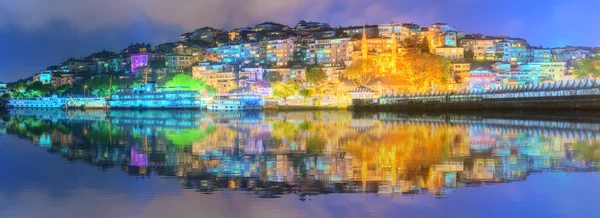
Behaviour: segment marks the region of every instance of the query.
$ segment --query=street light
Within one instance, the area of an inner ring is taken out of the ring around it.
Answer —
[[[84,85],[84,97],[86,97],[86,95],[87,85]]]

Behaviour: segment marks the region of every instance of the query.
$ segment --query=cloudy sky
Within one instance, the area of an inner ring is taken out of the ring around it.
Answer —
[[[466,32],[473,32],[491,35],[507,35],[526,38],[534,45],[554,46],[575,45],[600,45],[600,30],[595,23],[599,18],[600,0],[547,0],[543,1],[511,0],[498,1],[494,0],[168,0],[0,0],[0,67],[0,81],[10,81],[27,77],[50,65],[56,64],[70,57],[79,57],[104,49],[118,51],[133,42],[147,42],[155,45],[169,41],[175,41],[181,33],[208,25],[221,28],[227,28],[251,25],[265,21],[272,21],[293,25],[300,19],[327,22],[334,26],[386,23],[394,19],[399,22],[411,22],[426,25],[436,22],[446,22]]]

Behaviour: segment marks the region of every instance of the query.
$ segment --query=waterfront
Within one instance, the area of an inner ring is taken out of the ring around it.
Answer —
[[[0,217],[314,217],[587,217],[594,212],[595,200],[600,194],[597,185],[600,181],[600,116],[593,114],[435,114],[363,113],[340,111],[259,112],[145,111],[116,110],[112,111],[66,111],[55,109],[10,109],[0,122],[0,161],[5,179],[0,180]]]

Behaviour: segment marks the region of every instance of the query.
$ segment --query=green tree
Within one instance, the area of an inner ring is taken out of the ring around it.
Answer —
[[[321,68],[313,67],[315,68],[312,68],[307,72],[306,77],[308,81],[309,82],[313,84],[319,84],[327,79],[327,76],[325,71]]]
[[[41,82],[39,80],[28,85],[26,89],[26,92],[30,93],[34,96],[40,95],[44,96],[45,95],[49,95],[54,92],[52,91],[54,90],[51,84],[44,84]]]
[[[464,55],[465,59],[470,60],[474,60],[474,53],[473,51],[469,49],[465,49]]]
[[[600,59],[596,58],[593,58],[589,59],[584,59],[579,62],[575,68],[573,72],[574,75],[579,78],[587,77],[591,76],[595,78],[599,77],[600,75]]]
[[[66,84],[61,86],[55,89],[55,93],[59,96],[62,96],[64,92],[65,92],[71,89],[72,88],[70,84]]]
[[[271,86],[273,90],[273,95],[284,99],[284,102],[287,102],[287,98],[297,93],[299,88],[298,84],[291,80],[287,80],[286,82],[277,82],[271,83]]]
[[[281,74],[279,72],[275,71],[268,71],[263,74],[263,80],[265,80],[269,83],[279,82],[283,79]]]
[[[293,60],[291,60],[288,62],[288,66],[301,65],[303,65],[307,60],[307,52],[305,52],[309,49],[307,43],[304,41],[299,41],[301,42],[296,42],[296,49],[293,54]]]
[[[209,85],[203,80],[198,78],[194,78],[184,73],[180,73],[176,75],[170,80],[171,81],[166,82],[165,86],[172,87],[180,87],[185,90],[200,91],[208,92],[211,93],[215,93],[216,89],[213,87]]]
[[[307,99],[313,95],[313,91],[309,89],[305,88],[299,90],[298,94],[303,97],[305,102],[307,101]]]
[[[3,99],[10,99],[11,97],[12,96],[8,93],[4,93],[0,98]]]

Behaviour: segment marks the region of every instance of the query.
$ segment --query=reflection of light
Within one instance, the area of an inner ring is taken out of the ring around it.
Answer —
[[[131,149],[131,161],[130,165],[135,166],[147,166],[147,156],[146,154],[138,153],[135,147],[132,146]]]

